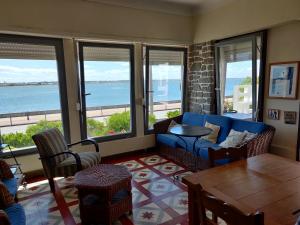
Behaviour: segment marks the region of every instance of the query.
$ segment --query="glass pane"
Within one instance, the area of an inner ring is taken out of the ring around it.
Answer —
[[[34,145],[31,137],[36,133],[44,130],[48,128],[56,127],[63,131],[61,119],[61,113],[60,96],[58,82],[58,75],[55,46],[50,46],[1,42],[0,46],[0,122],[1,138],[3,143],[8,144],[14,149],[28,147]]]
[[[253,106],[252,97],[252,42],[250,41],[237,43],[225,45],[219,48],[220,52],[220,63],[219,67],[220,71],[221,103],[222,113],[227,116],[242,119],[252,119]]]
[[[181,51],[170,51],[154,50],[150,50],[149,55],[149,90],[148,97],[149,101],[148,108],[148,127],[152,128],[153,124],[158,120],[169,118],[179,115],[181,113],[182,95],[182,84],[184,68],[183,60],[184,58],[184,53]]]
[[[129,49],[93,47],[83,47],[84,61],[84,70],[86,102],[87,133],[89,137],[105,136],[131,132],[131,116],[130,112],[131,108],[131,88],[130,53]]]

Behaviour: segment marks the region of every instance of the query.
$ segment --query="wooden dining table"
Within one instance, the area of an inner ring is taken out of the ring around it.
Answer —
[[[201,171],[184,177],[183,182],[188,186],[189,210],[189,224],[192,225],[200,224],[199,221],[198,206],[196,200],[196,186],[199,184],[207,191],[226,202],[236,207],[245,213],[250,213],[258,210],[264,212],[265,218],[265,225],[294,225],[300,213],[300,163],[295,161],[267,153],[221,166]]]

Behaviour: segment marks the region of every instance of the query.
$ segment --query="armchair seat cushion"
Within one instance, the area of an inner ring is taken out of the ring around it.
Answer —
[[[24,225],[26,224],[26,220],[25,213],[23,208],[20,204],[16,203],[15,203],[8,207],[4,210],[8,217],[11,224],[12,225]]]
[[[100,163],[101,159],[100,154],[96,152],[82,152],[78,154],[81,160],[81,162],[83,169],[88,168],[95,165]],[[58,167],[70,166],[71,165],[76,165],[76,161],[75,158],[76,157],[70,156],[67,158],[58,165]]]
[[[14,197],[16,196],[18,187],[17,183],[17,179],[14,177],[15,178],[7,179],[3,179],[2,181],[7,188],[11,195]]]
[[[157,142],[168,146],[171,147],[175,148],[179,145],[177,145],[177,141],[179,138],[174,135],[170,134],[157,134]]]
[[[77,171],[77,167],[75,157],[71,156],[65,159],[65,160],[58,164],[56,168],[56,172],[57,176],[73,176]],[[85,169],[91,167],[100,163],[101,162],[101,158],[100,153],[96,152],[82,152],[78,154],[81,160],[82,168],[83,169]]]

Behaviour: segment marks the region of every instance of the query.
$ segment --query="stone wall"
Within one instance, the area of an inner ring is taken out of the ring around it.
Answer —
[[[189,48],[188,59],[187,84],[187,111],[202,113],[206,114],[215,113],[215,79],[214,46],[214,42],[206,42],[204,43],[191,45]]]

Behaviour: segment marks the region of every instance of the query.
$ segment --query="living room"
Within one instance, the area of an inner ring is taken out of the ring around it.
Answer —
[[[293,66],[295,71],[299,70],[300,46],[300,3],[296,0],[282,1],[260,0],[188,1],[120,1],[90,0],[37,1],[31,0],[26,2],[12,1],[4,1],[0,10],[0,62],[1,69],[0,76],[1,88],[15,88],[26,82],[29,88],[38,90],[35,95],[40,99],[36,108],[26,105],[35,103],[39,100],[28,97],[20,98],[14,102],[4,99],[0,120],[2,143],[10,145],[22,171],[26,175],[27,189],[39,189],[36,183],[41,182],[43,187],[47,188],[46,195],[51,195],[50,188],[43,174],[44,169],[39,155],[31,137],[35,133],[30,133],[30,140],[27,144],[16,148],[16,140],[9,142],[14,136],[9,133],[24,132],[30,126],[36,125],[41,120],[55,122],[60,121],[61,130],[68,144],[88,138],[94,138],[99,148],[102,163],[118,163],[135,160],[147,169],[169,181],[173,180],[177,171],[173,174],[163,173],[163,168],[153,168],[168,162],[179,170],[190,171],[185,164],[177,163],[174,158],[166,158],[158,153],[157,136],[152,129],[158,127],[154,124],[185,112],[200,114],[225,114],[225,106],[230,105],[229,116],[249,114],[249,119],[271,126],[275,130],[271,136],[264,139],[264,148],[260,145],[253,156],[266,152],[294,161],[299,161],[298,133],[299,119],[299,89],[297,85],[298,77],[294,76],[291,96],[272,95],[271,68],[288,65]],[[245,80],[250,74],[251,99],[246,112],[242,106],[234,106],[239,99],[245,101],[246,97],[239,97],[236,101],[234,88],[226,86],[228,79],[222,69],[223,55],[235,73],[242,72]],[[155,198],[151,203],[151,194],[147,191],[145,204],[133,203],[133,218],[137,215],[140,208],[152,203],[159,204],[158,208],[166,209],[163,222],[150,224],[175,224],[176,218],[179,224],[187,224],[187,210],[179,213],[168,209],[166,201],[172,200]],[[62,205],[47,206],[57,221],[67,224],[80,223],[80,216],[71,222],[67,222],[73,211],[78,210],[77,191],[71,202],[64,201]],[[114,128],[113,121],[115,112],[127,118],[126,127]],[[38,85],[54,86],[55,100],[43,97],[43,89]],[[94,145],[79,145],[71,148],[76,152],[94,152]],[[136,222],[130,217],[122,217],[120,224],[146,224],[145,221]],[[3,156],[9,164],[16,164],[7,147],[3,152]],[[154,155],[158,164],[146,164],[143,159]],[[145,189],[146,181],[133,181],[137,185],[134,190]],[[18,196],[20,204],[30,198],[19,192]],[[101,98],[107,102],[99,102],[99,89],[108,94]],[[54,102],[55,107],[41,108],[48,102]],[[97,80],[93,80],[99,70],[104,74]],[[247,62],[235,68],[233,64],[240,61]],[[53,68],[43,63],[52,60]],[[55,73],[56,80],[45,78]],[[178,187],[186,192],[186,187],[180,183]],[[99,87],[89,89],[95,81]],[[43,224],[42,219],[36,219],[36,224]],[[17,59],[24,62],[19,64],[12,61]],[[38,208],[37,204],[42,200],[38,200],[32,208]],[[26,67],[31,60],[31,71]],[[203,121],[213,122],[207,116]],[[153,177],[153,182],[159,181],[159,177]],[[11,92],[16,95],[27,91]],[[24,202],[28,225],[28,213]],[[225,89],[231,90],[227,97]],[[53,196],[48,198],[48,203],[53,200]],[[39,69],[46,74],[44,78]],[[95,67],[95,61],[101,63]],[[119,74],[120,69],[126,75]],[[106,81],[111,76],[113,80]]]

